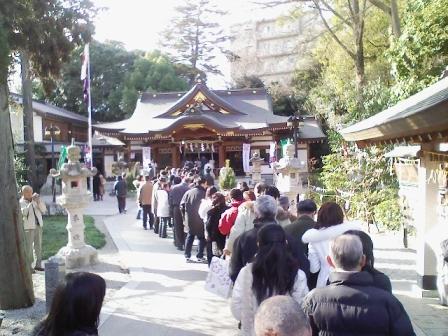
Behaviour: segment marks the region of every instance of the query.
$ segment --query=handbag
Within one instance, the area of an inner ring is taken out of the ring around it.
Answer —
[[[219,257],[214,256],[211,261],[209,271],[205,283],[205,289],[210,292],[215,294],[227,300],[231,295],[233,283],[229,275],[229,261]]]

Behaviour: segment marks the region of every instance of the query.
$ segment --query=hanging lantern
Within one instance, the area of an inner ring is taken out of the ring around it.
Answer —
[[[201,151],[204,152],[205,151],[205,147],[204,143],[201,143]]]

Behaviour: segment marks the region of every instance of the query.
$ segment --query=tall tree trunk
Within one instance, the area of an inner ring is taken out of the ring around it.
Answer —
[[[354,31],[355,43],[355,60],[354,58],[356,73],[356,81],[357,101],[358,109],[361,113],[364,109],[364,98],[365,76],[365,60],[363,40],[364,28],[364,21],[365,15],[364,11],[365,7],[365,0],[363,0],[363,5],[361,8],[360,5],[359,0],[353,0],[352,4],[353,12]]]
[[[22,86],[23,108],[24,139],[25,155],[28,172],[28,183],[32,186],[34,191],[39,192],[39,185],[37,179],[34,139],[33,117],[32,98],[32,86],[30,68],[30,63],[27,51],[22,51],[20,56],[21,60],[21,78]]]
[[[399,11],[398,7],[397,0],[391,0],[389,6],[389,3],[385,1],[379,0],[370,0],[368,1],[384,12],[389,16],[390,16],[392,31],[395,37],[397,37],[397,38],[401,36],[401,24],[399,15]]]
[[[13,142],[8,104],[7,69],[0,69],[0,181],[0,259],[0,309],[14,309],[28,307],[34,303],[34,296],[30,265],[29,260],[26,253],[24,241],[24,232],[20,207],[18,200],[18,194],[14,167],[13,146]],[[0,66],[3,64],[0,59]]]
[[[392,29],[394,34],[397,38],[401,36],[401,25],[400,21],[398,5],[397,4],[397,0],[391,0],[391,13]]]

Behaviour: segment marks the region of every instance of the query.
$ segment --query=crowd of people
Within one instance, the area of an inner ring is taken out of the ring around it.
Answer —
[[[337,335],[360,334],[391,335],[414,335],[408,315],[399,301],[392,295],[391,282],[387,276],[374,268],[373,243],[370,237],[358,223],[345,221],[343,209],[335,202],[327,202],[318,207],[314,201],[309,199],[301,200],[297,196],[295,214],[290,209],[290,200],[274,186],[259,182],[251,191],[247,184],[240,183],[237,188],[222,192],[215,186],[213,174],[210,169],[203,172],[193,167],[180,169],[165,169],[152,179],[148,176],[143,177],[138,186],[138,201],[143,213],[142,225],[144,229],[151,229],[161,237],[166,239],[168,226],[173,228],[173,244],[183,253],[187,262],[202,262],[210,264],[213,256],[230,258],[229,274],[234,284],[231,301],[231,310],[243,335]],[[196,258],[192,259],[192,246],[196,239],[198,243]],[[286,317],[293,312],[297,315],[292,318]],[[272,314],[268,319],[265,314]]]
[[[373,241],[358,223],[344,221],[344,210],[335,202],[326,202],[318,208],[314,200],[297,198],[295,215],[289,207],[289,199],[281,194],[275,186],[259,183],[251,190],[243,184],[229,191],[220,191],[215,185],[211,169],[203,172],[193,167],[182,169],[164,169],[157,175],[144,174],[136,181],[138,212],[144,230],[151,230],[162,238],[167,238],[168,228],[172,228],[174,245],[183,252],[187,262],[211,263],[213,256],[229,258],[229,275],[234,284],[229,306],[242,335],[255,336],[366,335],[415,335],[410,319],[403,306],[393,294],[390,279],[374,267]],[[37,328],[36,335],[97,335],[98,316],[105,290],[104,280],[88,273],[77,273],[69,276],[56,292],[49,315]],[[196,258],[192,259],[192,249],[195,239],[198,243]],[[125,211],[125,205],[117,192],[120,213]],[[89,306],[89,312],[83,309],[82,299]],[[121,177],[114,187],[119,192]],[[82,292],[81,285],[92,284]],[[74,307],[66,310],[71,301]],[[61,329],[73,333],[61,333]]]

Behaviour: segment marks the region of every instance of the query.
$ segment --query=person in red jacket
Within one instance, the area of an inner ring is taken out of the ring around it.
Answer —
[[[231,205],[229,209],[224,212],[219,222],[219,229],[220,233],[226,236],[229,234],[231,229],[234,224],[238,214],[238,207],[244,202],[243,191],[235,188],[230,191]]]

